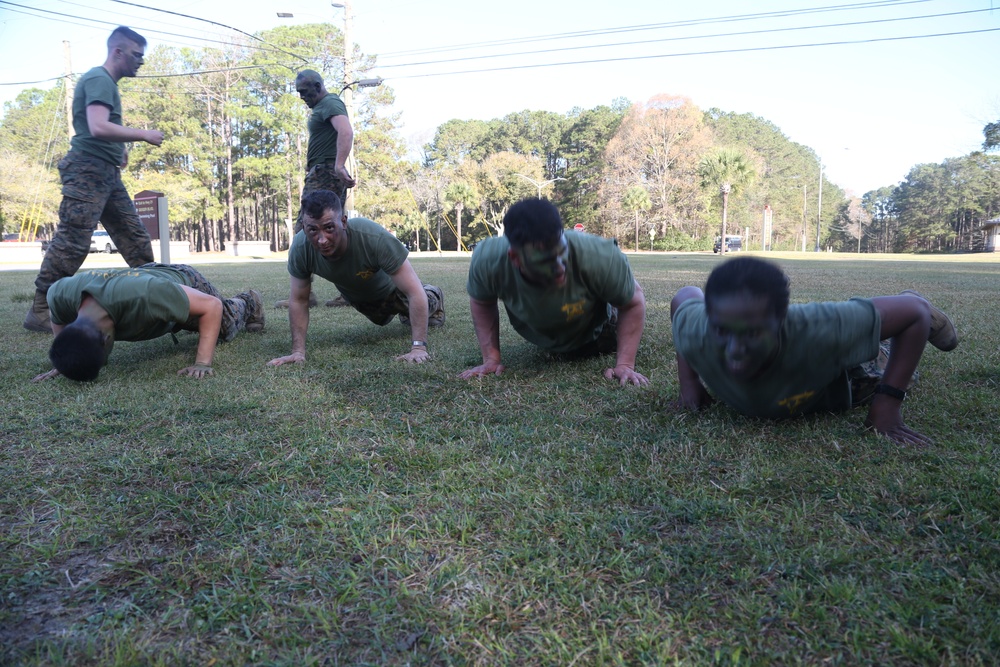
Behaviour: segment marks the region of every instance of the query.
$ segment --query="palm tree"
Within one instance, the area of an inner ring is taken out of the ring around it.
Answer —
[[[727,251],[726,237],[729,194],[738,192],[753,181],[756,175],[753,167],[748,157],[741,150],[723,147],[704,157],[701,161],[698,172],[702,188],[717,188],[722,198],[722,222],[720,255]]]
[[[623,210],[634,212],[635,228],[635,248],[637,252],[639,248],[639,215],[641,211],[647,211],[653,206],[648,193],[642,186],[633,186],[626,191],[622,200],[622,204]]]
[[[457,240],[455,249],[461,252],[462,248],[461,233],[462,213],[465,207],[475,207],[478,203],[478,194],[472,186],[465,182],[459,181],[450,184],[445,191],[445,200],[454,207],[456,212],[456,234]]]

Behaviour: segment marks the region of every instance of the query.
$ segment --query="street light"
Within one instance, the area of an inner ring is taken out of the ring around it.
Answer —
[[[345,91],[356,85],[358,88],[375,87],[380,86],[384,81],[380,76],[375,78],[368,78],[354,81],[345,85],[341,90],[341,97]]]
[[[541,192],[543,187],[557,181],[563,181],[568,179],[557,177],[556,178],[539,182],[529,177],[519,173],[515,173],[514,175],[521,177],[535,185],[538,191],[537,196],[540,200],[542,196]]]
[[[820,228],[822,205],[822,198],[823,176],[824,166],[821,160],[820,162],[818,202],[817,219],[817,229],[815,247],[815,252],[820,252]]]

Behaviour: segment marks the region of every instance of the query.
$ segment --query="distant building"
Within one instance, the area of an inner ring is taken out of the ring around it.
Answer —
[[[981,228],[986,234],[985,243],[984,252],[1000,252],[1000,218],[995,218],[984,222]]]

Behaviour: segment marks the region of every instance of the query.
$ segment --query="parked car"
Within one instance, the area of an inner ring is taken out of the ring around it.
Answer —
[[[119,251],[114,241],[106,231],[100,230],[95,230],[92,235],[91,241],[90,252],[105,252],[109,254]]]
[[[740,251],[742,248],[742,237],[738,235],[728,235],[727,233],[726,238],[727,245],[726,252]],[[721,237],[716,237],[713,249],[713,253],[719,253],[721,249]]]

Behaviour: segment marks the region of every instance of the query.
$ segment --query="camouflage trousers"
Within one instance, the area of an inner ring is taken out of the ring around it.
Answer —
[[[343,208],[346,197],[347,188],[343,181],[336,175],[335,163],[331,162],[316,164],[305,176],[302,194],[303,199],[309,193],[319,190],[333,191],[339,198]],[[300,205],[293,233],[297,233],[303,229],[303,211]]]
[[[364,302],[360,303],[350,302],[352,307],[378,326],[386,326],[398,315],[403,324],[409,325],[409,302],[406,294],[397,289],[384,300],[379,302]],[[429,320],[439,314],[443,309],[443,295],[440,289],[432,285],[424,284],[423,288],[428,300],[428,310]]]
[[[857,407],[870,404],[874,398],[876,386],[881,383],[885,368],[888,361],[891,346],[889,341],[884,340],[880,342],[879,352],[875,359],[869,361],[848,369],[848,375],[851,383],[852,401],[852,406]],[[915,372],[903,390],[909,390],[917,380],[919,374]]]
[[[246,324],[256,313],[257,306],[249,292],[240,293],[231,298],[224,298],[218,290],[199,272],[191,266],[180,264],[168,264],[150,263],[139,268],[167,267],[182,272],[190,281],[189,286],[196,290],[220,299],[223,305],[223,311],[222,322],[219,337],[219,342],[227,342],[233,339],[239,332],[245,328]],[[197,332],[199,328],[199,317],[191,317],[185,323],[176,325],[176,331],[184,330]]]
[[[122,182],[119,168],[103,160],[71,150],[58,164],[62,186],[63,197],[59,210],[59,224],[46,252],[35,283],[36,289],[44,295],[55,280],[75,274],[89,253],[92,233],[100,221],[129,265],[134,267],[154,261],[150,236],[140,220],[131,199]]]

